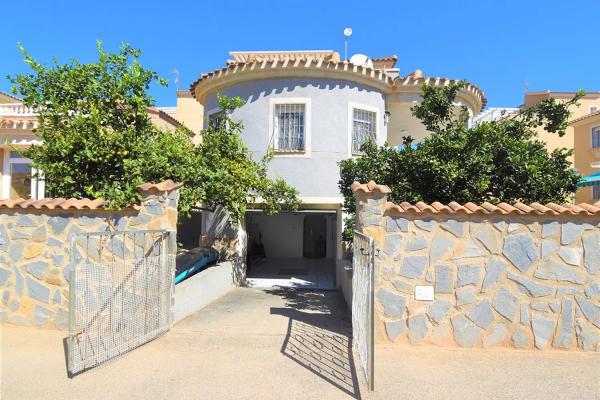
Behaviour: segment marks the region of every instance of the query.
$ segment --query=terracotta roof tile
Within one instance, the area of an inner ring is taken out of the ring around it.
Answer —
[[[387,194],[392,193],[388,186],[382,185],[378,185],[373,181],[371,181],[366,184],[361,184],[355,181],[351,186],[352,192],[363,192],[367,193],[372,192],[377,192],[383,194]]]
[[[80,199],[71,198],[67,199],[63,198],[47,198],[39,200],[19,198],[20,199],[10,199],[0,200],[0,209],[46,209],[53,210],[57,209],[66,210],[72,209],[81,210],[102,210],[107,206],[108,202],[103,199],[90,199],[86,198]],[[168,191],[177,189],[183,185],[176,183],[171,180],[167,180],[156,184],[154,183],[146,183],[138,186],[139,190],[147,191],[151,190]],[[139,205],[133,205],[129,208],[139,209]]]
[[[445,206],[437,202],[430,205],[420,202],[415,205],[405,202],[400,203],[400,205],[388,202],[385,207],[386,211],[394,213],[408,213],[412,212],[419,213],[446,214],[482,214],[486,215],[495,214],[499,214],[503,215],[510,214],[525,215],[529,214],[542,215],[596,215],[600,216],[600,207],[587,204],[576,204],[578,205],[566,204],[563,206],[551,207],[551,205],[532,204],[532,207],[521,203],[517,203],[513,206],[503,203],[496,206],[486,203],[479,205],[472,203],[466,203],[464,206],[454,202]]]
[[[159,183],[145,183],[138,186],[139,189],[145,191],[155,190],[162,191],[167,191],[174,190],[180,188],[183,184],[174,182],[169,179]]]
[[[189,86],[192,96],[196,97],[195,87],[201,83],[230,76],[235,74],[251,72],[263,72],[269,69],[277,70],[284,69],[312,69],[342,71],[364,76],[379,82],[389,88],[405,86],[419,86],[423,83],[434,85],[445,86],[459,81],[453,79],[438,77],[424,77],[420,76],[392,77],[381,70],[353,64],[348,61],[324,58],[320,59],[304,56],[295,57],[275,54],[269,56],[268,63],[266,59],[259,61],[259,57],[250,58],[246,61],[235,61],[223,67],[208,73],[201,73],[198,79]],[[488,102],[482,90],[474,84],[467,83],[465,90],[472,93],[482,101],[482,110]]]
[[[570,125],[593,117],[600,116],[600,110],[587,114],[580,117],[572,120],[567,123]]]
[[[158,116],[162,119],[174,126],[179,127],[184,127],[184,124],[179,121],[175,118],[164,111],[154,107],[148,107],[147,110],[149,114],[154,114]]]
[[[482,214],[486,215],[495,214],[505,215],[508,214],[525,215],[529,214],[540,215],[589,215],[600,216],[600,201],[593,204],[567,204],[559,205],[554,203],[542,204],[535,202],[529,205],[519,202],[512,205],[505,203],[500,203],[496,205],[486,202],[478,205],[469,201],[463,205],[456,202],[451,202],[446,205],[436,201],[430,204],[420,201],[414,204],[407,202],[402,202],[398,204],[387,202],[385,206],[386,211],[392,213],[412,213],[453,214]],[[354,192],[391,194],[391,191],[388,186],[383,185],[379,185],[372,181],[367,184],[361,184],[358,182],[354,182],[351,187]]]
[[[73,209],[81,210],[85,209],[92,210],[104,209],[104,207],[107,203],[105,200],[101,199],[92,200],[87,198],[81,199],[76,199],[72,198],[68,199],[62,198],[51,198],[39,200],[29,199],[21,199],[9,200],[0,200],[0,209],[6,208],[17,209],[15,208],[26,209],[30,208],[37,209],[51,209],[49,210],[60,209],[64,210]]]
[[[584,203],[580,203],[582,204],[577,205],[581,208],[587,211],[587,212],[594,213],[594,214],[600,212],[600,208],[597,203],[593,205],[588,204]]]

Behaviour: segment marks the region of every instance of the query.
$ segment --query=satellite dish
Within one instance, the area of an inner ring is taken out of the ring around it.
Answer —
[[[351,36],[352,33],[352,29],[348,27],[346,28],[345,28],[343,32],[344,36],[348,37]]]
[[[373,64],[370,58],[367,56],[363,54],[354,54],[350,59],[350,63],[360,66],[368,68],[373,68]]]

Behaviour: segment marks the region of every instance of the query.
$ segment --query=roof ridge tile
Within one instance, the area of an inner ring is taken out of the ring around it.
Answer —
[[[105,209],[109,202],[104,199],[95,199],[83,198],[79,199],[73,198],[46,198],[37,200],[32,198],[26,199],[22,197],[17,199],[0,199],[0,209],[14,209],[18,208],[23,209],[46,209],[53,210],[58,208],[64,210],[74,209],[81,210],[85,209],[92,210],[101,210]],[[143,191],[157,190],[162,192],[174,190],[180,188],[182,184],[173,182],[169,179],[158,183],[145,183],[137,187]],[[134,204],[127,208],[139,209],[140,205]]]
[[[517,202],[513,205],[503,202],[494,205],[489,202],[484,202],[479,205],[472,202],[467,202],[463,204],[453,201],[446,204],[436,201],[429,203],[418,201],[414,204],[404,201],[398,204],[388,201],[385,206],[385,210],[389,212],[406,213],[410,212],[421,213],[431,213],[436,214],[443,213],[458,214],[462,213],[467,214],[490,214],[547,215],[581,215],[600,216],[600,201],[593,204],[584,203],[576,204],[567,203],[560,205],[551,202],[546,204],[535,202],[528,204]],[[374,181],[370,181],[366,184],[362,184],[356,181],[350,186],[353,192],[390,194],[392,192],[388,186],[376,184]]]

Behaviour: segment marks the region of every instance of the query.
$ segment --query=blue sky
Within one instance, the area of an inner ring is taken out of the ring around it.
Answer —
[[[0,24],[0,90],[7,91],[11,88],[4,76],[27,71],[16,45],[19,40],[38,61],[49,62],[54,56],[62,63],[73,57],[83,62],[95,60],[95,39],[101,39],[108,50],[116,50],[120,42],[128,42],[143,50],[142,63],[171,81],[170,88],[153,87],[152,92],[158,105],[175,105],[175,87],[171,71],[175,68],[180,71],[180,88],[186,88],[200,74],[223,66],[230,50],[266,50],[333,49],[343,54],[343,27],[350,26],[354,32],[350,39],[349,54],[364,53],[374,57],[396,53],[401,74],[406,74],[417,68],[423,69],[424,75],[467,79],[484,90],[491,106],[516,106],[521,104],[526,85],[530,91],[546,90],[565,91],[600,91],[600,54],[598,42],[600,1],[527,1],[398,1],[394,2],[305,0],[301,1],[139,1],[55,1],[4,1],[2,7],[3,20]]]

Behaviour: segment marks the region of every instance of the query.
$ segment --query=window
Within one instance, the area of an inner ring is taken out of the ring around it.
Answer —
[[[30,165],[27,163],[11,163],[10,170],[11,179],[10,188],[10,193],[9,197],[12,199],[23,198],[29,198],[31,195],[31,191],[32,173]]]
[[[214,112],[208,116],[208,128],[215,129],[216,129],[222,124],[225,119],[225,115],[224,111],[216,111],[218,112]]]
[[[352,119],[352,143],[351,148],[352,154],[360,154],[360,147],[370,139],[374,141],[376,140],[376,112],[363,110],[364,109],[353,108]]]
[[[600,183],[595,183],[592,187],[593,196],[593,200],[600,200]]]
[[[305,104],[275,104],[273,114],[274,144],[275,150],[283,152],[303,152],[305,148],[306,131],[305,133],[306,120]]]
[[[596,126],[598,127],[593,127],[591,131],[592,141],[592,148],[600,148],[600,126]]]
[[[32,178],[35,172],[31,167],[31,160],[25,158],[18,152],[5,150],[4,161],[4,171],[6,172],[3,177],[1,198],[17,199],[18,198],[32,198],[39,199],[43,198],[44,184]]]
[[[597,112],[598,110],[598,106],[594,105],[593,105],[589,107],[590,114],[593,113]]]

